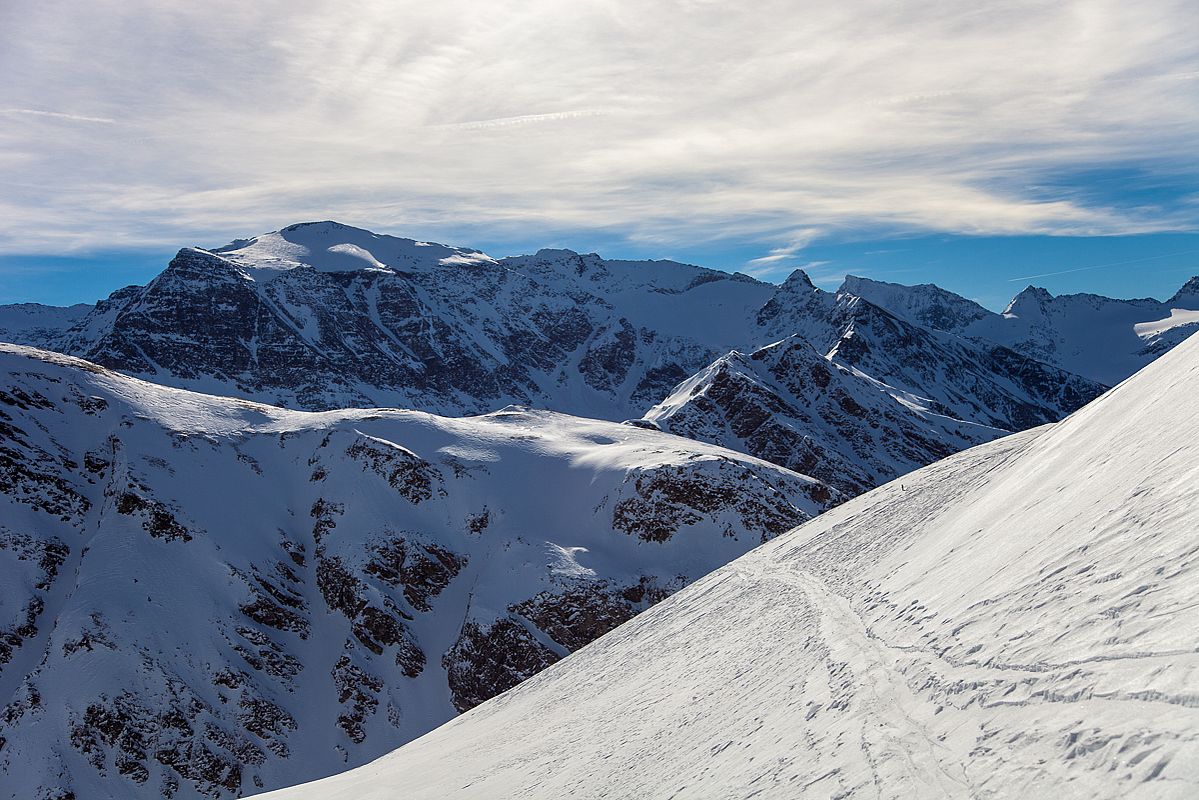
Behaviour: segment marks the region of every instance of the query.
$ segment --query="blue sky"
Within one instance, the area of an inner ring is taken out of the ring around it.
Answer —
[[[479,247],[497,256],[555,245],[617,257],[673,258],[777,279],[804,263],[825,287],[847,272],[904,282],[932,282],[1000,308],[1028,276],[1051,291],[1164,296],[1195,270],[1199,213],[1199,19],[1190,0],[993,0],[948,4],[935,0],[769,0],[738,6],[714,0],[447,0],[425,5],[377,0],[216,0],[201,4],[179,0],[11,0],[0,6],[0,301],[89,302],[124,284],[150,279],[181,245],[214,245],[306,220],[334,219],[380,232]]]
[[[777,283],[800,267],[821,287],[833,291],[847,273],[898,283],[935,283],[998,311],[1027,284],[1047,288],[1054,294],[1089,292],[1115,297],[1170,297],[1186,279],[1199,274],[1199,234],[1164,234],[1100,237],[1006,236],[974,237],[937,234],[865,240],[814,242],[787,258],[756,268],[756,277]],[[0,274],[5,277],[0,302],[37,302],[62,305],[93,301],[124,285],[148,282],[164,267],[175,251],[170,249],[83,254],[64,257],[0,255]],[[668,258],[735,271],[753,270],[752,260],[761,256],[759,244],[729,243],[692,248],[662,248],[632,244],[617,238],[578,231],[576,235],[543,241],[506,238],[449,243],[477,247],[495,255],[531,252],[541,246],[564,247],[627,258]],[[219,242],[201,242],[210,248]]]

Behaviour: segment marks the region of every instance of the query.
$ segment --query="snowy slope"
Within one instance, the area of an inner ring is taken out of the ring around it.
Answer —
[[[855,499],[719,570],[519,687],[368,766],[326,780],[268,795],[273,800],[508,797],[710,798],[913,797],[1191,798],[1199,794],[1199,654],[1195,609],[1199,604],[1199,420],[1192,401],[1199,390],[1199,338],[1194,338],[1065,421],[965,451]]]
[[[86,304],[80,304],[64,307],[51,306],[35,303],[19,303],[15,304],[0,305],[0,341],[17,342],[42,346],[59,336],[66,330],[79,321],[92,310],[93,306]]]
[[[1192,278],[1175,295],[1165,302],[1149,299],[1113,299],[1091,294],[1053,296],[1044,289],[1030,286],[1016,296],[1002,314],[997,314],[953,293],[928,285],[909,287],[849,275],[839,291],[865,299],[896,314],[927,327],[968,337],[986,339],[1105,385],[1113,385],[1132,374],[1199,329],[1199,278]]]
[[[331,774],[381,755],[540,670],[692,581],[836,502],[836,493],[817,481],[728,450],[637,427],[514,408],[461,420],[398,410],[299,412],[156,386],[59,354],[2,345],[0,360],[0,798],[230,797]]]

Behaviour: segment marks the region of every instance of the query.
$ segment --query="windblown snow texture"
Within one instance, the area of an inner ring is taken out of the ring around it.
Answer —
[[[371,800],[387,798],[598,797],[755,798],[833,797],[1064,798],[1187,798],[1199,795],[1199,704],[1196,700],[1199,581],[1199,420],[1192,401],[1199,390],[1199,338],[1192,339],[1067,420],[967,450],[850,501],[733,562],[526,682],[365,768],[263,797],[272,800]]]

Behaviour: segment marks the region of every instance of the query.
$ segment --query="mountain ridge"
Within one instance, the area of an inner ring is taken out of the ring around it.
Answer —
[[[230,797],[326,775],[383,754],[540,670],[713,569],[839,500],[836,489],[747,455],[637,427],[518,408],[456,419],[392,408],[307,413],[158,386],[61,354],[0,344],[0,486],[0,687],[1,795],[14,797]]]
[[[932,328],[968,338],[987,340],[1019,352],[1024,355],[1109,386],[1120,382],[1171,348],[1199,328],[1196,318],[1176,315],[1175,311],[1199,311],[1199,277],[1192,277],[1167,301],[1144,298],[1119,300],[1092,293],[1077,293],[1054,296],[1043,288],[1030,285],[1019,292],[1000,314],[946,290],[927,291],[927,286],[908,287],[862,278],[846,279],[856,293],[887,310]]]
[[[1120,363],[1155,358],[1176,345],[1199,319],[1199,310],[1135,311],[1136,303],[1028,293],[1006,318],[931,285],[904,287],[851,277],[837,293],[821,290],[799,269],[777,287],[749,277],[668,261],[623,261],[558,249],[505,258],[323,222],[297,225],[212,250],[185,248],[148,285],[122,288],[84,313],[26,310],[22,330],[73,356],[1,344],[0,477],[6,488],[0,523],[0,563],[8,587],[0,629],[0,690],[9,704],[0,716],[0,759],[32,759],[44,773],[76,776],[83,795],[116,785],[148,795],[221,797],[329,773],[380,754],[526,679],[761,542],[877,486],[968,447],[1059,420],[1108,388],[1054,365],[1081,318],[1104,346],[1134,336],[1143,350]],[[179,624],[151,632],[129,623],[169,608]],[[100,678],[80,687],[64,679],[81,663]],[[42,701],[49,692],[68,698],[60,711]],[[975,335],[991,324],[1011,343]],[[174,653],[191,648],[213,668]],[[127,691],[103,676],[128,675]],[[198,628],[197,608],[214,622]]]
[[[927,316],[949,302],[966,309],[955,318],[974,325],[983,309],[934,286],[902,287],[851,276],[836,294],[818,288],[798,269],[778,287],[744,276],[668,261],[621,261],[560,249],[496,259],[478,251],[383,235],[331,222],[300,224],[210,250],[184,248],[148,286],[121,289],[51,343],[52,347],[146,379],[187,389],[312,410],[390,405],[449,415],[479,414],[516,403],[611,421],[644,418],[686,381],[731,352],[751,353],[798,334],[824,358],[850,369],[863,384],[873,382],[909,412],[888,407],[889,425],[926,430],[901,462],[913,468],[945,455],[947,442],[974,443],[976,438],[926,433],[935,417],[954,417],[963,426],[1018,430],[1059,418],[1104,390],[1018,350],[941,329],[953,315]],[[850,439],[877,438],[869,420],[861,416],[844,430],[826,427],[811,449],[815,428],[782,434],[803,415],[791,413],[771,445],[750,451],[833,478],[827,464],[813,463],[813,453],[862,452]],[[715,419],[723,412],[709,406],[706,422],[673,423],[690,435],[703,428],[729,446],[750,448],[746,438],[716,433],[723,427],[745,428],[743,421]],[[862,491],[861,476],[894,477],[894,465],[834,484]],[[1166,350],[1185,326],[1158,336]],[[784,407],[783,395],[776,390],[766,406]],[[1053,341],[1042,336],[1034,350],[1046,350]]]

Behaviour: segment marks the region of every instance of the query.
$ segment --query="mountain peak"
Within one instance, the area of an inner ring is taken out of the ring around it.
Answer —
[[[582,256],[579,252],[566,248],[539,248],[534,255],[538,259],[548,260],[570,258],[576,258]]]
[[[857,293],[857,290],[865,286],[886,285],[884,282],[880,282],[866,277],[850,274],[846,274],[837,292],[842,292]]]
[[[375,234],[369,231],[351,226],[331,220],[326,220],[322,221],[317,221],[296,223],[281,229],[281,232],[292,232],[306,229],[310,232],[320,232],[351,231]]]
[[[1199,276],[1193,276],[1184,283],[1182,287],[1166,302],[1171,305],[1180,305],[1189,303],[1191,307],[1199,303]]]
[[[239,267],[231,261],[212,251],[197,247],[184,247],[179,250],[159,278],[170,275],[183,277],[208,278],[218,275],[242,277]]]
[[[1004,315],[1022,316],[1031,313],[1043,313],[1045,305],[1054,299],[1053,295],[1044,288],[1029,285],[1015,296],[1004,311]]]
[[[494,259],[480,251],[376,233],[337,222],[329,220],[294,224],[250,239],[240,239],[213,251],[234,262],[258,280],[270,278],[272,273],[304,266],[323,272],[415,272],[440,267],[456,267],[494,263]]]
[[[804,290],[815,290],[817,287],[813,284],[808,275],[803,269],[795,269],[784,281],[780,287],[793,291]]]
[[[994,314],[974,301],[932,284],[905,285],[876,280],[848,274],[836,294],[859,297],[874,305],[906,319],[937,330],[959,333],[974,322]]]
[[[1040,302],[1045,302],[1053,299],[1054,296],[1046,289],[1032,285],[1030,285],[1017,294],[1015,299],[1018,300],[1022,298],[1029,299],[1034,299]]]

